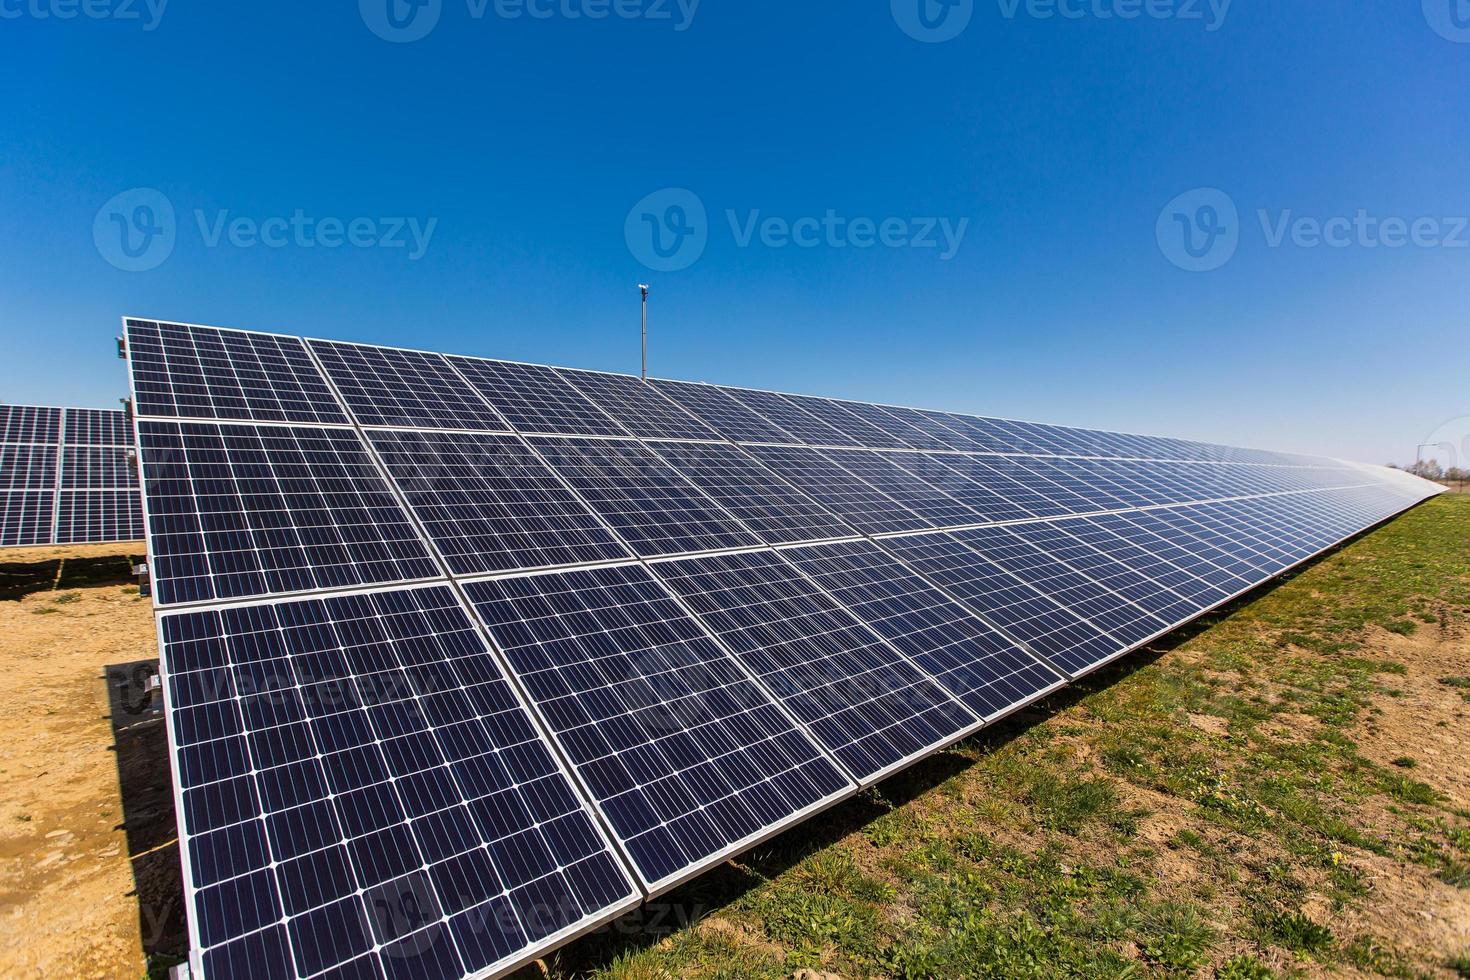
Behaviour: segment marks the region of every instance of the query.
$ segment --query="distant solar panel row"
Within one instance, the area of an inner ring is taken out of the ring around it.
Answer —
[[[0,547],[140,540],[143,536],[142,506],[133,458],[131,425],[123,411],[0,405]]]
[[[1433,488],[1403,475],[1321,459],[765,392],[135,320],[126,322],[132,363],[195,967],[209,977],[462,977],[504,972],[1038,698],[1430,494]],[[77,461],[77,472],[112,473],[106,454]]]

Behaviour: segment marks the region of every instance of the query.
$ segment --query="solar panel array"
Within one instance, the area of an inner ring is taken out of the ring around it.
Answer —
[[[125,412],[91,409],[0,405],[0,547],[128,541],[143,539],[143,519],[133,447],[132,429]]]
[[[127,320],[195,969],[211,977],[463,977],[508,971],[1437,492],[1408,475],[1319,458],[834,400],[147,321]],[[89,456],[80,471],[109,473],[109,459]]]

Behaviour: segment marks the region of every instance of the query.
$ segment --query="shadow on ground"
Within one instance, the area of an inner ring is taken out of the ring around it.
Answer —
[[[112,585],[124,585],[134,583],[133,565],[143,561],[142,556],[114,555],[94,558],[56,558],[33,562],[0,562],[0,601],[17,601],[37,592]]]
[[[186,958],[188,942],[170,765],[160,692],[149,690],[149,680],[158,673],[158,660],[108,666],[105,675],[124,820],[118,829],[125,831],[139,913],[139,933],[151,976]]]

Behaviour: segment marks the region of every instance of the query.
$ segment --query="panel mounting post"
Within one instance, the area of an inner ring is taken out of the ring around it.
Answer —
[[[639,284],[642,307],[642,361],[641,378],[646,382],[648,361],[647,352],[647,307],[649,288],[649,284]]]

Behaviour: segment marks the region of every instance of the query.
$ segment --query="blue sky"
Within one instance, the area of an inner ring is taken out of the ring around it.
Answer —
[[[1462,0],[1343,5],[1206,0],[929,0],[866,3],[654,0],[394,0],[328,3],[87,0],[0,0],[0,72],[9,96],[0,137],[0,340],[0,401],[108,406],[126,390],[111,344],[123,313],[612,370],[638,370],[637,282],[651,281],[654,374],[1404,463],[1446,421],[1470,415],[1470,190],[1464,92],[1470,77],[1470,14]],[[655,225],[676,250],[668,262],[649,249]]]

